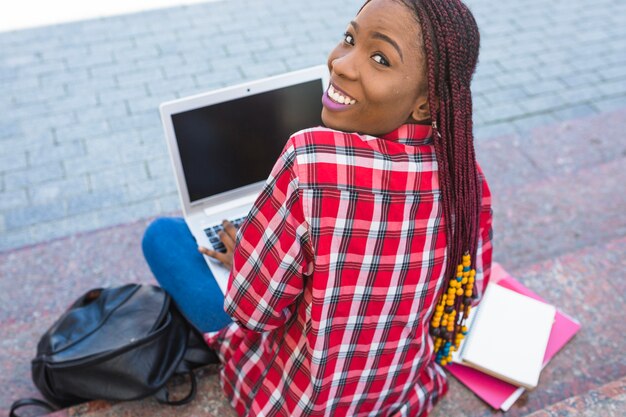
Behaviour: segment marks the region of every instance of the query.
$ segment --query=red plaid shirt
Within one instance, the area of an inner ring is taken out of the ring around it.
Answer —
[[[433,344],[428,332],[430,318],[443,287],[446,252],[446,238],[436,162],[430,126],[407,124],[381,138],[318,128],[301,131],[291,136],[247,219],[240,230],[224,308],[237,321],[221,331],[205,336],[208,343],[218,350],[223,364],[220,382],[239,415],[270,416],[425,416],[447,389],[445,373],[433,361]],[[481,295],[488,280],[491,262],[491,223],[490,192],[483,179],[481,230],[476,287]]]

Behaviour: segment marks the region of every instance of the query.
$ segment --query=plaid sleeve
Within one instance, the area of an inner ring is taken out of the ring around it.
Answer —
[[[475,287],[478,297],[474,303],[478,303],[482,297],[490,278],[492,258],[492,218],[493,212],[491,202],[491,193],[484,175],[481,168],[477,165],[480,180],[482,184],[482,198],[481,202],[479,239],[477,251],[476,278]]]
[[[284,324],[291,314],[290,307],[303,290],[303,275],[312,259],[308,229],[304,216],[300,196],[294,145],[290,139],[275,164],[265,185],[248,216],[238,233],[233,262],[225,302],[225,311],[246,328],[260,332],[274,329]]]

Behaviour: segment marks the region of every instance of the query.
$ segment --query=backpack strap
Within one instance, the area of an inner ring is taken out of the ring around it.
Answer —
[[[25,398],[17,400],[11,405],[9,417],[21,417],[15,411],[19,409],[28,406],[34,406],[46,409],[47,411],[52,412],[57,411],[57,408],[51,404],[45,401],[39,399],[33,398]]]
[[[196,394],[197,390],[197,382],[195,374],[191,369],[186,373],[190,376],[191,385],[190,392],[182,399],[173,401],[169,399],[169,392],[166,386],[153,395],[159,403],[174,406],[178,406],[187,404],[193,400]]]

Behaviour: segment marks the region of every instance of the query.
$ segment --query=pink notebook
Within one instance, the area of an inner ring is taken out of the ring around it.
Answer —
[[[457,363],[453,363],[446,366],[447,370],[477,395],[495,409],[508,410],[515,400],[523,393],[524,389],[505,382],[479,371]],[[543,362],[544,367],[560,349],[575,335],[580,328],[580,324],[574,319],[557,310],[555,319],[549,339]],[[491,285],[496,282],[502,286],[541,301],[545,301],[512,277],[498,264],[494,263],[492,267]]]

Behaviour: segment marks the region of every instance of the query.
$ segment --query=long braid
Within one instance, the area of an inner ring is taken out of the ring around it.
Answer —
[[[448,257],[446,267],[446,277],[450,276],[466,251],[471,255],[471,259],[475,260],[477,248],[480,206],[480,189],[473,144],[472,105],[470,83],[478,60],[479,35],[474,18],[465,5],[458,0],[416,0],[409,3],[416,12],[421,25],[429,72],[429,100],[432,120],[436,122],[438,133],[434,138],[435,151],[438,162],[442,188],[442,197],[446,218],[448,237]],[[438,70],[433,84],[432,80],[435,66]]]
[[[447,256],[444,274],[447,290],[437,302],[436,311],[431,323],[431,332],[435,338],[436,361],[444,366],[450,359],[452,350],[457,348],[467,330],[463,325],[469,313],[475,272],[471,265],[475,267],[479,233],[480,205],[482,189],[478,175],[473,140],[472,103],[470,84],[478,62],[479,34],[475,20],[468,8],[459,0],[398,0],[414,11],[421,29],[428,74],[428,97],[433,125],[433,140],[438,167],[444,217],[446,222]]]
[[[422,42],[427,64],[428,99],[433,127],[433,143],[436,155],[447,241],[447,259],[444,273],[445,281],[456,291],[463,287],[465,297],[449,296],[447,305],[444,293],[436,308],[445,308],[445,314],[436,312],[431,325],[435,339],[435,350],[438,354],[437,361],[443,365],[448,361],[450,348],[459,343],[465,318],[469,312],[474,270],[470,268],[471,263],[475,265],[479,234],[480,205],[482,188],[478,174],[473,141],[472,102],[470,84],[477,65],[480,37],[474,17],[468,8],[459,0],[397,0],[413,11],[422,33]],[[442,314],[453,322],[444,328],[438,328]],[[450,314],[453,306],[458,315]],[[471,274],[468,287],[466,279]]]

